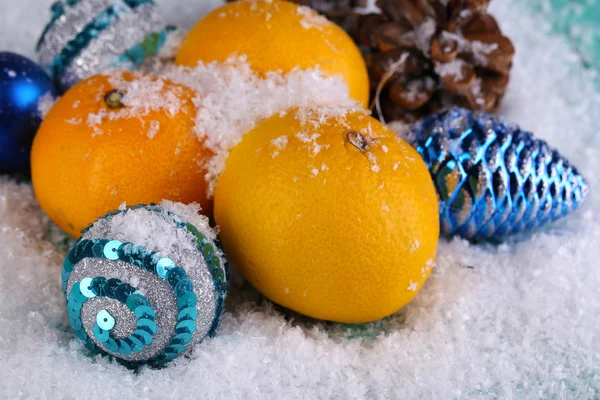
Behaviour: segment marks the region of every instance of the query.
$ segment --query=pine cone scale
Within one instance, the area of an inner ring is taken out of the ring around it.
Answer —
[[[384,14],[377,17],[361,16],[359,22],[362,38],[369,37],[373,39],[368,43],[361,39],[370,69],[373,92],[378,87],[386,73],[405,51],[410,52],[404,64],[398,67],[384,87],[385,96],[380,97],[381,102],[392,102],[382,105],[383,115],[388,121],[402,114],[403,119],[414,120],[446,105],[457,104],[476,110],[495,111],[499,108],[507,87],[514,54],[514,47],[509,39],[503,35],[495,18],[486,12],[490,0],[450,0],[446,2],[439,0],[378,0],[377,4]],[[414,94],[414,88],[424,88],[413,82],[424,82],[425,78],[434,84],[418,98]],[[397,107],[403,112],[391,112]],[[413,91],[408,90],[408,84],[412,85]],[[427,25],[434,21],[433,29]]]

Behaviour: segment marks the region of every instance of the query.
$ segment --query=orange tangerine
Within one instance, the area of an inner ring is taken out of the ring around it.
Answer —
[[[361,323],[379,319],[395,312],[409,302],[422,287],[433,265],[439,232],[437,196],[428,170],[416,151],[407,143],[401,140],[378,121],[361,113],[351,113],[341,117],[307,118],[293,111],[283,116],[277,115],[262,122],[232,150],[215,190],[215,219],[220,227],[220,238],[230,260],[259,291],[274,302],[311,317],[347,323]]]
[[[82,229],[103,215],[125,202],[129,205],[156,202],[166,199],[186,203],[199,202],[205,212],[210,214],[212,205],[206,196],[205,170],[200,166],[211,154],[193,133],[195,110],[192,100],[194,93],[187,88],[150,75],[124,72],[120,77],[93,76],[77,84],[58,100],[45,118],[34,140],[31,157],[32,179],[35,192],[41,206],[55,223],[73,237],[78,237]]]

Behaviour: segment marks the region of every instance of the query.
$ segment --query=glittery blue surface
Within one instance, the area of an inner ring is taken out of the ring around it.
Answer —
[[[41,122],[41,117],[38,107],[39,98],[48,92],[56,97],[56,91],[48,75],[34,62],[17,54],[6,52],[0,52],[0,172],[12,171],[28,168],[31,145],[35,134]]]
[[[508,124],[485,113],[453,108],[429,116],[414,125],[406,137],[422,157],[430,171],[440,201],[440,221],[442,234],[449,236],[457,235],[469,239],[500,239],[508,235],[534,229],[564,216],[578,208],[585,198],[588,188],[585,181],[574,166],[545,142],[534,137],[532,133],[520,130],[517,126]]]
[[[197,299],[193,284],[187,277],[186,271],[168,257],[159,257],[157,253],[151,252],[141,246],[108,239],[82,239],[78,240],[65,259],[62,272],[62,288],[66,299],[70,323],[77,337],[83,341],[86,347],[95,354],[107,354],[103,349],[95,344],[89,336],[93,335],[109,352],[126,356],[134,352],[140,352],[153,341],[153,335],[158,331],[154,319],[158,310],[153,309],[147,298],[137,291],[134,286],[115,278],[107,279],[101,276],[86,277],[73,285],[71,291],[67,293],[68,280],[76,264],[85,258],[94,258],[123,261],[155,274],[169,283],[177,301],[178,314],[173,337],[160,355],[144,362],[134,362],[117,359],[121,363],[132,368],[145,364],[155,367],[160,367],[177,357],[186,350],[196,328],[195,320],[198,316]],[[228,289],[229,276],[226,263],[225,272],[217,273],[214,269],[222,269],[221,260],[217,257],[213,243],[194,227],[177,216],[156,205],[140,205],[129,209],[143,208],[150,211],[166,214],[173,218],[173,223],[193,234],[198,249],[211,272],[217,296],[217,306],[208,337],[213,335],[220,321],[224,308],[224,302]],[[111,333],[116,321],[107,309],[101,309],[96,316],[96,322],[90,331],[82,324],[81,311],[86,301],[96,297],[106,297],[125,304],[136,317],[136,327],[127,338],[114,338]],[[107,214],[104,218],[111,218],[115,215],[128,212],[124,210]]]

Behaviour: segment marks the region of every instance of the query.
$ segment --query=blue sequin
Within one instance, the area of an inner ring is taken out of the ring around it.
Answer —
[[[166,353],[173,353],[178,354],[182,353],[185,349],[185,345],[181,344],[175,344],[173,343],[169,345],[165,350]]]
[[[78,314],[77,317],[71,317],[70,316],[69,321],[72,327],[75,331],[78,331],[82,329],[82,323],[80,318]]]
[[[94,324],[93,331],[94,336],[97,340],[101,342],[105,342],[109,337],[109,332],[104,330],[97,325],[99,324]]]
[[[194,307],[186,307],[179,312],[178,317],[178,321],[189,320],[194,320],[196,319],[198,315],[198,310]]]
[[[167,276],[167,280],[169,284],[173,287],[182,279],[185,279],[187,276],[185,272],[182,268],[178,267],[176,267],[169,270]]]
[[[155,322],[151,320],[146,318],[143,318],[138,320],[136,326],[140,329],[142,329],[153,335],[154,334],[156,333],[157,329]]]
[[[120,241],[116,240],[112,240],[105,245],[104,250],[103,252],[105,257],[110,260],[116,260],[120,257],[118,255],[118,251],[119,247],[123,244]]]
[[[145,297],[139,294],[132,294],[127,298],[126,303],[127,307],[132,311],[134,311],[137,307],[141,305],[143,306],[148,305],[147,301]]]
[[[116,278],[112,278],[107,280],[107,291],[106,295],[110,298],[115,298],[116,296],[116,291],[121,287],[122,283],[122,281]]]
[[[107,310],[103,309],[98,312],[98,313],[96,317],[96,322],[100,328],[107,331],[111,330],[114,327],[115,323],[115,319]]]
[[[75,330],[75,328],[74,326],[73,328],[75,331],[75,334],[77,338],[81,340],[85,340],[88,336],[87,337],[87,332],[82,328],[78,329],[80,330]]]
[[[68,307],[68,311],[69,315],[76,316],[80,314],[80,311],[83,306],[83,303],[75,302],[69,302]]]
[[[132,352],[132,348],[130,344],[129,344],[124,340],[119,340],[118,343],[119,348],[118,352],[126,356],[130,355]]]
[[[84,303],[87,299],[87,298],[80,293],[76,293],[75,291],[72,291],[69,296],[68,303],[71,307],[76,307],[78,306],[74,303],[78,303],[80,305]]]
[[[80,285],[79,288],[81,293],[87,298],[92,298],[96,297],[96,294],[91,290],[92,278],[86,277],[80,281]]]
[[[182,279],[175,285],[174,289],[175,297],[180,298],[187,293],[192,292],[193,292],[193,286],[192,282],[188,279]]]
[[[136,289],[130,285],[126,283],[122,283],[114,292],[114,298],[120,302],[122,303],[126,303],[127,298],[134,293]]]
[[[153,319],[155,317],[155,313],[153,309],[148,306],[146,306],[140,305],[142,306],[137,306],[134,311],[134,315],[139,319],[145,318],[149,318]]]
[[[197,298],[193,291],[182,296],[178,301],[178,308],[181,309],[189,307],[195,307],[197,303]]]
[[[174,261],[169,258],[162,258],[157,262],[156,267],[156,272],[161,278],[165,279],[167,276],[168,270],[174,267],[175,267],[175,265]]]
[[[95,241],[92,247],[92,251],[93,253],[96,258],[103,258],[104,256],[104,249],[107,242],[108,241],[102,240],[97,240],[99,241]]]
[[[175,336],[172,340],[172,344],[183,344],[183,345],[187,344],[191,341],[193,337],[191,333],[183,332],[185,333],[180,333]]]
[[[131,347],[134,352],[138,353],[142,351],[144,349],[145,345],[143,341],[139,338],[135,336],[129,336],[127,339],[132,342],[131,343]]]
[[[109,336],[107,340],[102,343],[107,350],[113,352],[117,352],[119,349],[119,347],[115,340]]]
[[[182,333],[192,333],[195,331],[196,327],[196,323],[193,321],[189,320],[185,320],[185,321],[180,322],[177,324],[175,329],[177,334]]]
[[[152,343],[153,339],[152,340],[152,335],[146,331],[141,329],[135,329],[131,336],[139,338],[145,345],[148,345]]]
[[[91,289],[97,296],[105,296],[106,292],[106,285],[107,281],[105,277],[98,276],[100,277],[96,277],[92,280]]]

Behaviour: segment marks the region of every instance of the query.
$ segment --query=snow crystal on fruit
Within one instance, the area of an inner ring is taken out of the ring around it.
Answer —
[[[285,135],[283,135],[271,141],[271,144],[277,148],[278,149],[283,149],[287,146],[288,140],[287,136]]]
[[[164,73],[172,81],[186,86],[195,92],[194,103],[197,109],[194,132],[204,144],[214,154],[206,164],[209,195],[212,195],[218,178],[225,166],[225,161],[231,149],[240,142],[243,136],[254,128],[259,121],[274,115],[283,114],[292,109],[296,109],[296,117],[300,120],[317,126],[328,117],[342,116],[351,111],[363,109],[358,103],[350,98],[348,86],[340,76],[327,76],[318,69],[294,70],[286,74],[271,72],[261,76],[254,72],[244,56],[230,58],[223,63],[199,63],[196,68],[174,67]]]
[[[150,128],[147,133],[147,136],[151,139],[153,139],[156,135],[158,132],[160,128],[160,124],[159,121],[154,120],[150,122]]]
[[[44,118],[53,106],[56,101],[56,100],[52,95],[50,92],[48,92],[38,98],[38,110],[40,114],[41,117]]]
[[[331,22],[325,17],[320,15],[312,9],[306,6],[298,6],[297,10],[297,14],[303,18],[300,22],[303,28],[308,29],[318,29],[322,31],[323,27],[331,25]]]
[[[389,211],[390,209],[386,202],[384,201],[382,201],[381,204],[381,209],[384,211]]]
[[[412,291],[417,291],[418,285],[418,283],[416,282],[410,281],[410,285],[408,286],[407,290]]]
[[[380,171],[380,167],[377,162],[377,157],[372,153],[367,151],[366,156],[371,163],[371,170],[377,173]]]

